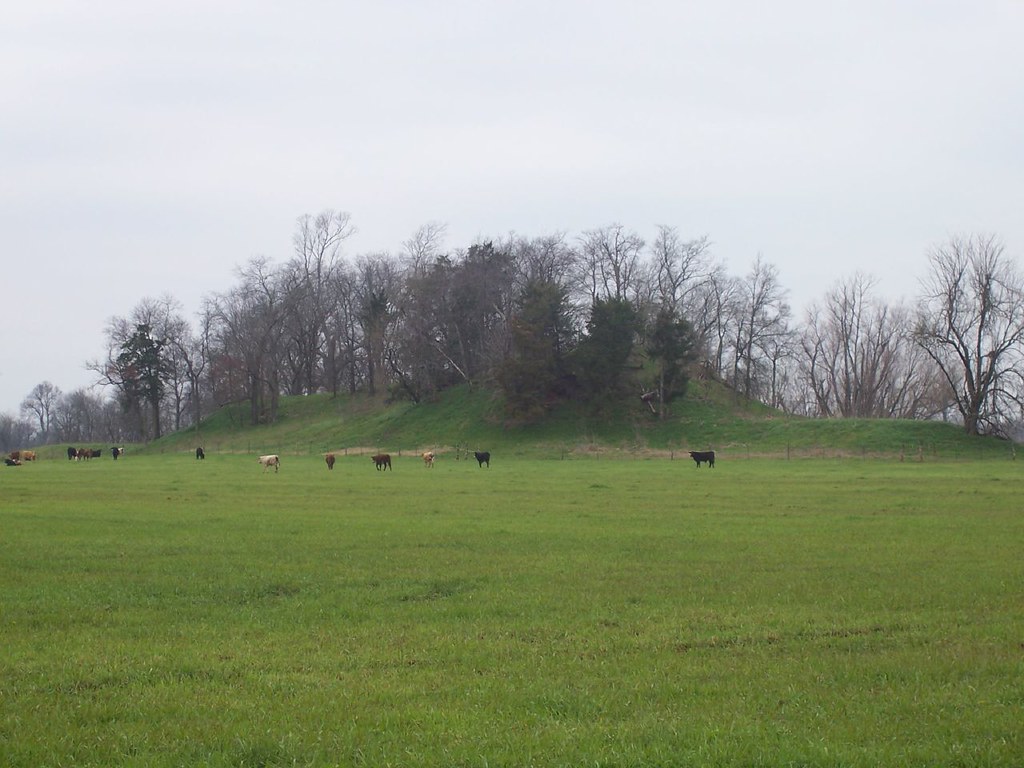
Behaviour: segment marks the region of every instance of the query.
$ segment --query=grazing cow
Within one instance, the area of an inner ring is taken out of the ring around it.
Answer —
[[[21,461],[35,461],[37,457],[36,451],[27,450],[23,450],[21,453]]]
[[[279,470],[280,460],[278,455],[274,454],[275,455],[266,455],[258,457],[258,461],[263,467],[264,473],[269,467],[273,466],[275,470],[275,474]]]
[[[390,454],[382,453],[371,457],[371,459],[375,464],[376,469],[379,471],[392,469]]]
[[[336,458],[334,453],[327,453],[325,457],[325,461],[328,469],[333,470],[335,464]]]
[[[490,453],[486,451],[478,451],[473,453],[481,469],[485,463],[489,469]]]
[[[205,453],[203,447],[197,447],[195,450],[195,456],[197,460],[205,460]]]
[[[11,460],[20,461],[21,457],[21,452],[17,450],[9,452],[8,456]]]
[[[691,458],[695,461],[697,469],[700,467],[702,462],[707,462],[710,468],[714,468],[715,464],[715,452],[713,451],[700,452],[694,451],[690,451],[689,454]]]
[[[22,462],[18,459],[9,456],[4,459],[6,466],[20,466]]]
[[[91,452],[91,457],[94,458],[99,458],[103,455],[101,449],[92,449]]]
[[[435,456],[434,452],[429,451],[422,454],[422,458],[426,467],[431,468],[433,467]]]
[[[67,449],[67,456],[69,461],[72,460],[77,459],[78,452],[76,448],[69,446]]]

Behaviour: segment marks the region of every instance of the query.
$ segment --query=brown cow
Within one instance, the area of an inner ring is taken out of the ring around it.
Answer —
[[[377,454],[371,457],[371,460],[374,461],[377,471],[392,469],[390,454],[382,453],[381,454]]]
[[[431,468],[433,467],[435,456],[434,452],[430,451],[422,453],[422,458],[426,467]]]
[[[328,469],[333,470],[335,464],[336,458],[334,453],[327,453],[325,457],[325,461]]]
[[[15,461],[20,461],[21,457],[21,451],[15,450],[8,453],[8,458]]]

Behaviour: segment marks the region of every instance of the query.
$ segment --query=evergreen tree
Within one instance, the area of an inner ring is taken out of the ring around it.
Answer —
[[[659,405],[659,415],[663,420],[667,413],[667,406],[674,398],[685,395],[688,383],[687,369],[696,357],[696,346],[695,337],[691,326],[685,319],[678,317],[671,307],[666,306],[661,309],[656,317],[647,341],[646,352],[656,365],[654,388]]]
[[[151,410],[154,428],[154,439],[161,437],[161,404],[165,389],[165,379],[167,372],[167,366],[162,353],[163,341],[153,338],[149,324],[137,324],[134,332],[121,344],[121,351],[116,360],[116,367],[126,408],[130,410],[140,409],[146,404]]]
[[[634,341],[638,328],[638,315],[631,303],[624,299],[611,298],[596,300],[592,306],[591,317],[587,324],[587,334],[575,351],[573,357],[573,368],[585,399],[596,404],[608,396],[617,394],[621,390],[628,361],[633,351]]]
[[[505,396],[507,411],[510,417],[530,421],[540,418],[558,397],[565,372],[564,355],[569,339],[569,324],[566,311],[566,292],[557,284],[549,282],[533,282],[526,286],[520,298],[518,310],[511,326],[511,352],[499,368],[498,380]]]

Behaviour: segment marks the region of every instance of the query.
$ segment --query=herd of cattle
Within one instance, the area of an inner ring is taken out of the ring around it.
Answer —
[[[89,460],[102,457],[102,451],[97,449],[67,447],[68,460]],[[24,461],[33,461],[37,459],[37,452],[29,450],[11,451],[5,459],[6,466],[18,466]],[[280,469],[280,458],[278,454],[261,455],[258,460],[264,472],[272,467],[276,473]],[[386,453],[372,455],[377,470],[392,470],[391,455]],[[475,457],[481,468],[485,465],[489,468],[490,452],[475,452]],[[435,454],[432,450],[422,453],[422,458],[428,469],[433,467]],[[336,454],[327,452],[325,458],[328,469],[333,469],[336,461]],[[124,447],[113,447],[110,452],[115,461],[124,453]],[[197,460],[205,459],[204,447],[196,447],[195,454]]]
[[[82,461],[102,456],[102,451],[97,449],[67,447],[68,460]],[[6,466],[19,466],[23,462],[37,460],[36,451],[27,450],[17,451],[9,452],[5,460]],[[690,451],[689,455],[695,462],[698,469],[702,463],[707,463],[710,469],[715,467],[715,451]],[[370,457],[378,471],[392,470],[391,454],[379,453]],[[259,456],[258,461],[265,472],[272,467],[276,473],[280,467],[280,457],[276,454]],[[475,451],[474,455],[479,467],[490,466],[490,453],[486,451]],[[433,468],[436,455],[432,450],[420,454],[426,468]],[[325,458],[327,469],[333,470],[336,460],[336,453],[326,453]],[[124,453],[124,447],[111,447],[111,455],[115,461]],[[195,454],[197,460],[205,459],[205,450],[197,446]]]
[[[67,449],[67,459],[77,461],[86,460],[90,460],[94,458],[98,458],[102,456],[102,451],[98,449],[81,448],[79,449],[69,446]],[[124,454],[124,447],[113,447],[110,450],[114,461]]]
[[[16,451],[11,451],[5,459],[5,464],[8,466],[19,466],[22,462],[29,461],[35,461],[37,456],[35,451],[27,450],[22,451],[14,450]]]
[[[392,462],[391,455],[387,453],[378,453],[370,457],[378,471],[383,471],[392,470]],[[489,469],[490,453],[486,451],[478,451],[473,453],[481,468],[486,465]],[[433,468],[436,455],[434,451],[427,451],[420,454],[426,468]],[[328,452],[325,456],[325,462],[329,470],[333,470],[336,460],[336,454]],[[261,464],[263,459],[269,457],[260,457]]]
[[[4,459],[6,466],[19,466],[24,462],[36,461],[38,457],[36,451],[30,450],[16,450],[10,452]],[[66,451],[68,460],[81,461],[102,457],[102,449],[78,448],[69,446]],[[114,461],[126,451],[123,447],[112,447],[110,451]]]
[[[278,454],[270,454],[258,457],[258,461],[265,473],[272,466],[275,472],[279,471],[281,462]],[[370,457],[378,471],[392,470],[392,462],[391,455],[387,453],[378,453]],[[486,465],[489,469],[490,457],[490,452],[483,451],[473,453],[481,468]],[[428,451],[420,454],[424,464],[428,469],[433,467],[436,454],[432,451]],[[326,453],[325,462],[328,469],[333,470],[337,457],[335,453]],[[201,447],[196,449],[196,459],[205,458],[205,453]]]

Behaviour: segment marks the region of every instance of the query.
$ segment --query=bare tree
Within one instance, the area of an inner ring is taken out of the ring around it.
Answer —
[[[113,443],[128,442],[137,442],[145,440],[148,436],[137,431],[134,422],[126,419],[124,410],[116,400],[110,398],[103,400],[98,400],[97,420],[94,424],[92,433],[88,440],[108,441]]]
[[[326,210],[315,216],[304,215],[298,219],[296,232],[293,237],[295,256],[281,274],[288,293],[286,325],[293,373],[289,390],[294,394],[316,392],[324,355],[325,338],[324,327],[330,310],[329,306],[335,273],[339,267],[341,251],[345,242],[355,231],[349,213]]]
[[[62,394],[60,389],[48,381],[43,381],[35,386],[21,404],[22,414],[27,415],[31,414],[38,426],[36,441],[40,443],[45,443],[49,441],[53,430],[53,422],[56,407]]]
[[[706,236],[686,241],[682,240],[676,228],[662,225],[650,247],[655,282],[659,303],[681,316],[686,316],[690,297],[707,277],[712,266],[710,259],[710,242]]]
[[[103,414],[106,406],[102,397],[85,389],[77,389],[60,397],[55,413],[55,422],[58,439],[72,443],[102,439],[105,433],[101,431],[101,426],[104,422]],[[124,413],[116,403],[112,403],[115,420],[120,426],[119,436],[125,438],[129,437],[129,432],[124,430]],[[136,437],[133,424],[131,430],[133,439]]]
[[[468,381],[475,382],[492,375],[500,365],[511,346],[510,325],[515,303],[514,286],[516,273],[510,253],[499,245],[487,242],[475,244],[469,248],[453,272],[451,284],[452,310],[449,320],[449,338],[455,342],[452,347],[453,357],[457,357]]]
[[[34,429],[32,423],[24,419],[18,419],[8,413],[0,413],[0,449],[5,451],[24,447],[30,444],[30,440]]]
[[[355,288],[356,318],[360,326],[365,368],[365,378],[368,394],[375,395],[380,384],[387,385],[387,360],[390,353],[389,336],[396,316],[395,305],[399,290],[399,277],[400,271],[397,260],[385,253],[360,256],[357,262]]]
[[[955,236],[929,253],[931,271],[922,283],[923,293],[915,330],[915,339],[936,364],[948,386],[966,433],[1001,432],[1021,402],[1022,352],[1024,348],[1024,279],[1015,265],[1005,254],[1003,244],[992,235]]]
[[[334,271],[329,288],[329,299],[326,306],[327,312],[324,329],[325,342],[324,363],[325,387],[336,396],[343,384],[350,394],[356,393],[361,377],[360,364],[361,335],[357,291],[357,277],[355,271],[341,262]]]
[[[826,295],[823,304],[814,303],[808,308],[806,322],[800,343],[804,377],[813,394],[818,414],[825,416],[861,417],[869,418],[912,417],[919,414],[929,375],[936,371],[911,339],[911,319],[908,311],[902,306],[890,306],[875,297],[876,280],[862,274],[856,274],[837,283]]]
[[[393,375],[398,386],[411,401],[418,402],[424,397],[450,384],[457,368],[446,361],[441,351],[444,339],[445,308],[448,304],[448,285],[452,261],[447,255],[419,243],[415,252],[408,252],[396,302],[396,313],[394,354],[389,357]]]
[[[209,300],[208,307],[213,323],[212,339],[217,347],[213,352],[216,370],[215,375],[224,379],[222,388],[233,395],[240,392],[249,403],[249,419],[252,424],[271,422],[276,418],[280,394],[280,372],[283,342],[282,326],[286,315],[285,293],[281,284],[280,273],[263,257],[254,259],[238,272],[241,283],[233,289]]]
[[[735,328],[739,314],[740,291],[741,285],[738,279],[727,274],[723,263],[709,265],[708,271],[687,295],[681,313],[692,325],[705,368],[719,378],[726,378],[726,362],[727,354],[735,334]]]
[[[786,293],[779,281],[777,267],[765,262],[759,254],[747,276],[738,285],[734,333],[732,382],[737,391],[748,397],[755,397],[755,383],[764,384],[754,372],[765,362],[758,353],[779,352],[782,337],[789,334],[788,322],[790,311],[789,305],[784,301]],[[764,375],[768,379],[774,370],[772,366]]]
[[[397,303],[401,325],[391,350],[396,353],[390,360],[393,375],[409,396],[416,400],[423,392],[448,386],[458,381],[473,383],[495,374],[511,347],[509,323],[512,312],[513,290],[516,274],[509,251],[490,242],[473,244],[465,253],[438,256],[429,263],[421,263],[416,271],[408,270]]]
[[[529,239],[512,236],[498,247],[510,254],[515,272],[515,288],[520,294],[530,286],[544,284],[560,286],[564,290],[568,290],[578,266],[579,253],[567,243],[565,235],[561,233]]]
[[[174,372],[174,381],[172,387],[174,394],[174,421],[176,430],[180,430],[187,420],[185,416],[186,409],[191,407],[191,423],[198,426],[203,416],[202,385],[205,371],[209,361],[209,348],[211,333],[211,317],[205,313],[200,313],[199,319],[200,323],[199,333],[194,333],[192,327],[180,315],[174,314],[168,318],[166,329],[166,349],[171,368]]]
[[[578,262],[577,281],[578,290],[584,295],[588,307],[598,300],[609,299],[620,301],[635,300],[638,282],[642,274],[642,255],[644,240],[636,233],[627,231],[619,223],[607,227],[585,231],[580,239],[580,257]]]
[[[411,275],[422,275],[443,251],[447,228],[445,224],[437,222],[429,222],[416,230],[411,237],[403,242],[404,256],[408,262]]]
[[[402,270],[397,283],[392,343],[386,357],[395,386],[409,399],[415,402],[450,384],[452,371],[457,369],[443,360],[438,350],[442,342],[443,308],[446,304],[452,260],[444,251],[445,225],[433,222],[421,227],[403,243]]]

